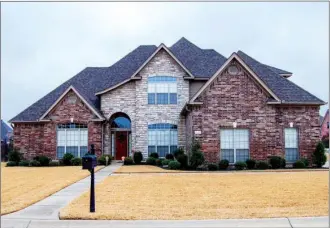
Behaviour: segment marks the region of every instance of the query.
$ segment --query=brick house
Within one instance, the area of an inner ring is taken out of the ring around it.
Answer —
[[[259,62],[241,51],[234,52],[228,59],[212,49],[202,49],[183,38],[170,47],[164,46],[144,45],[137,48],[110,67],[88,67],[26,109],[11,120],[14,125],[14,145],[29,158],[41,154],[45,154],[55,159],[61,158],[64,153],[72,153],[76,156],[81,156],[88,150],[88,146],[93,143],[97,154],[111,154],[117,159],[131,155],[133,151],[142,151],[145,158],[152,152],[156,152],[162,157],[181,146],[188,152],[193,139],[199,140],[207,161],[217,162],[221,159],[227,159],[232,163],[250,158],[257,159],[266,159],[270,155],[281,155],[291,163],[301,157],[311,158],[311,154],[320,138],[319,109],[325,102],[314,96],[287,79],[292,73]]]
[[[328,109],[325,115],[321,120],[320,122],[321,126],[321,136],[322,138],[328,135],[329,135],[329,111]]]

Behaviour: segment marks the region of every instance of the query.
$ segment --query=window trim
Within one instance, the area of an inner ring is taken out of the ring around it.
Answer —
[[[150,76],[148,77],[147,88],[147,101],[148,105],[177,105],[178,103],[178,84],[177,77],[173,76],[163,75],[165,76],[158,75],[154,75],[156,76]],[[160,84],[162,83],[167,85],[167,93],[161,93],[157,91],[157,87],[157,85],[155,89],[156,91],[151,93],[149,91],[149,84],[158,84],[156,83]],[[158,94],[167,94],[167,103],[158,103],[157,99],[158,95],[157,97]],[[176,93],[172,93],[168,90],[170,90],[170,88],[168,85],[172,84],[175,84],[176,86]],[[149,94],[154,94],[154,103],[150,103],[149,100]],[[175,94],[176,100],[176,102],[175,103],[171,103],[171,94]],[[162,80],[156,81],[158,80],[153,81],[153,79],[159,78],[159,79],[163,77],[164,78],[172,79],[170,80]]]
[[[247,133],[248,139],[248,159],[250,159],[250,129],[246,128],[222,128],[221,127],[219,136],[220,138],[220,160],[224,159],[222,157],[221,149],[222,151],[221,144],[221,130],[232,130],[233,132],[233,148],[230,148],[234,150],[234,161],[233,163],[229,162],[230,165],[232,165],[236,163],[237,162],[236,157],[236,150],[238,149],[238,150],[242,148],[240,148],[236,148],[235,139],[235,132],[238,130],[246,130],[248,134]]]
[[[76,157],[80,158],[82,157],[81,154],[81,129],[85,129],[83,130],[87,132],[87,151],[88,149],[88,125],[86,124],[72,123],[68,123],[70,124],[57,124],[56,127],[56,158],[59,159],[63,159],[58,157],[58,130],[61,129],[62,132],[64,129],[65,135],[65,146],[61,146],[64,147],[64,151],[63,156],[67,153],[67,146],[68,148],[67,141],[68,143],[67,134],[68,130],[70,130],[74,129],[79,132],[78,146],[78,156]],[[72,128],[68,127],[62,128],[59,128],[59,125],[72,125],[71,124],[87,126],[85,127],[76,127]]]

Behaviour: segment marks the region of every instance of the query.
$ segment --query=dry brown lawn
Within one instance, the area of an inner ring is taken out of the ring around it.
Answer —
[[[133,165],[129,166],[122,166],[113,173],[158,173],[175,172],[179,172],[181,171],[171,170],[166,170],[156,166],[146,165]]]
[[[96,213],[89,213],[89,193],[87,192],[73,201],[66,207],[61,210],[60,217],[64,219],[117,219],[121,220],[146,219],[216,219],[239,218],[258,218],[300,216],[321,216],[328,215],[328,172],[316,172],[263,173],[213,173],[191,174],[178,173],[168,174],[138,174],[110,176],[96,187]]]
[[[91,174],[86,170],[82,170],[81,166],[57,167],[5,167],[5,163],[1,163],[1,215],[13,212],[24,208],[45,198],[50,195],[75,182]],[[98,170],[103,167],[98,167],[97,170]]]

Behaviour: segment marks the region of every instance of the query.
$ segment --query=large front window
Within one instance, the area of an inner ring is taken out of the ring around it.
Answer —
[[[61,159],[65,153],[70,153],[74,155],[76,157],[81,157],[85,154],[87,153],[88,147],[88,130],[87,125],[70,123],[71,124],[59,124],[57,127],[57,158]]]
[[[169,153],[173,153],[177,148],[178,140],[177,141],[178,136],[177,131],[177,125],[169,124],[165,123],[162,123],[158,124],[154,124],[148,125],[148,152],[149,154],[154,152],[158,153],[160,157],[165,157],[165,155]]]
[[[294,162],[298,160],[298,140],[297,129],[295,128],[287,128],[284,130],[285,138],[285,158],[287,162]]]
[[[221,159],[225,159],[229,161],[231,163],[235,163],[239,161],[245,162],[249,157],[249,131],[246,129],[222,129],[220,132],[221,155]]]
[[[177,81],[175,77],[165,76],[156,76],[152,77],[148,77],[148,104],[177,104]]]

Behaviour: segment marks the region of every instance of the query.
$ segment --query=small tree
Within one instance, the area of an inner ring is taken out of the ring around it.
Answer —
[[[198,141],[194,141],[191,148],[191,153],[190,164],[192,168],[196,169],[199,165],[203,164],[205,160],[203,152],[201,150],[201,146],[199,142]]]
[[[319,142],[317,145],[315,150],[313,154],[313,163],[316,164],[317,167],[320,168],[324,165],[327,159],[325,153],[325,148],[322,142]]]
[[[13,148],[13,150],[9,152],[8,156],[8,160],[14,162],[18,165],[18,164],[22,159],[23,161],[23,154],[18,151],[19,150],[15,148],[14,150]]]

